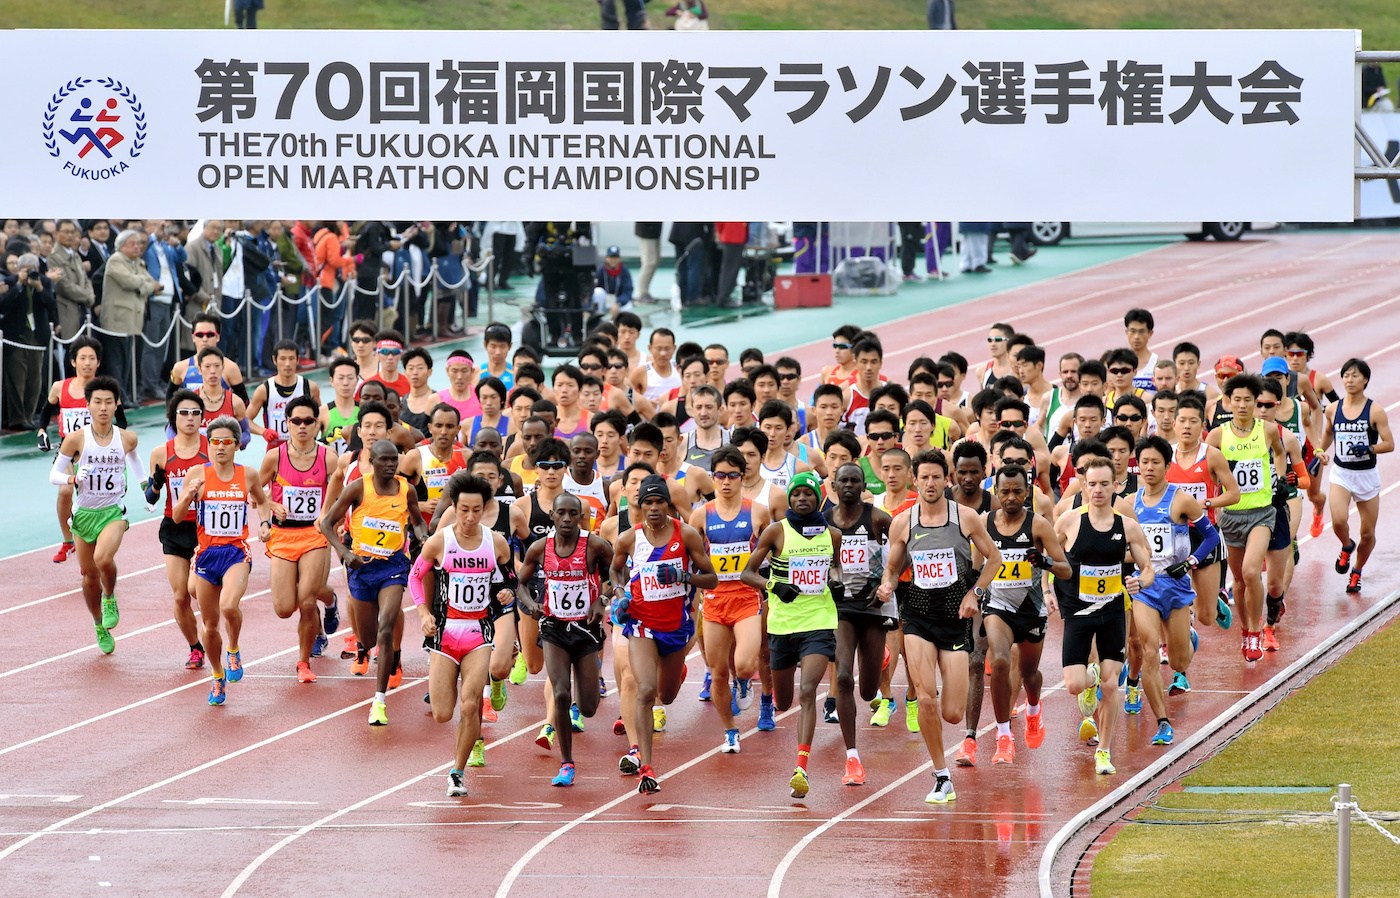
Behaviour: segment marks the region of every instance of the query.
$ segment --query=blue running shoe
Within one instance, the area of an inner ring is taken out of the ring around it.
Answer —
[[[323,625],[324,633],[328,636],[338,631],[340,627],[340,616],[338,600],[332,592],[332,599],[330,604],[326,606],[323,616]]]
[[[1118,685],[1120,689],[1125,688],[1127,681],[1127,674],[1126,663],[1120,667],[1120,673]]]
[[[1177,671],[1174,675],[1169,688],[1169,695],[1177,695],[1191,692],[1191,687],[1186,674]]]
[[[1174,734],[1170,723],[1166,721],[1162,721],[1151,741],[1152,745],[1158,745],[1162,746],[1171,745],[1174,739]]]
[[[1130,685],[1127,687],[1124,710],[1126,714],[1135,715],[1141,713],[1143,705],[1143,692],[1140,686],[1134,686]]]
[[[751,706],[752,698],[752,689],[750,680],[745,679],[738,681],[738,702],[741,710],[746,710]]]
[[[310,652],[310,656],[314,658],[322,657],[328,644],[328,639],[325,633],[318,633],[313,640],[313,645]]]
[[[774,708],[771,696],[760,695],[760,711],[757,725],[757,729],[761,731],[772,731],[776,729],[776,725],[774,717]]]
[[[208,704],[215,706],[219,706],[224,704],[226,698],[225,681],[223,678],[212,678],[211,687],[208,698]]]
[[[730,708],[732,716],[738,716],[742,711],[739,699],[739,690],[737,682],[731,682],[731,701]]]
[[[572,731],[576,733],[581,733],[585,731],[585,725],[577,703],[573,703],[570,708],[570,722]],[[556,781],[555,785],[560,785]]]
[[[697,699],[702,702],[710,702],[712,697],[711,692],[712,678],[710,670],[706,670],[702,686]]]
[[[1222,589],[1217,599],[1217,623],[1221,629],[1229,631],[1232,623],[1233,615],[1231,607],[1226,600],[1226,592]]]
[[[575,771],[575,764],[566,762],[561,765],[559,772],[551,781],[552,785],[558,787],[568,787],[574,785]]]
[[[225,671],[227,683],[235,683],[240,681],[243,677],[243,666],[241,662],[241,653],[237,651],[225,653]]]
[[[1198,650],[1199,642],[1199,635],[1193,625],[1189,630],[1190,636],[1190,641],[1193,649],[1193,653]]]

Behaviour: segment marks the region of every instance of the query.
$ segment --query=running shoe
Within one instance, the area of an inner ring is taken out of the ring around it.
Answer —
[[[515,685],[523,685],[526,681],[528,677],[528,670],[526,661],[523,652],[517,655],[509,675],[510,682]]]
[[[920,727],[918,717],[918,699],[906,699],[906,714],[905,719],[908,732],[915,734],[920,733]]]
[[[494,723],[498,721],[498,713],[488,701],[481,706],[481,717],[483,723]]]
[[[575,770],[575,764],[568,762],[561,764],[559,772],[551,781],[551,785],[558,787],[569,787],[574,784]]]
[[[765,695],[761,695],[759,716],[757,724],[757,729],[761,731],[772,731],[776,729],[773,700],[771,696]]]
[[[626,728],[621,716],[619,716],[613,724],[613,734],[616,735],[621,736],[626,734]]]
[[[551,725],[547,724],[542,727],[537,736],[535,743],[541,748],[547,750],[552,750],[555,739],[555,728]]]
[[[741,711],[748,710],[752,702],[752,686],[749,680],[745,679],[738,681],[738,705]]]
[[[53,563],[64,563],[67,559],[69,555],[75,551],[75,547],[73,542],[63,542],[55,553],[52,558]]]
[[[225,652],[225,669],[227,682],[234,683],[241,681],[243,674],[243,666],[241,662],[241,652],[237,651]]]
[[[1161,643],[1159,646],[1159,660],[1160,664],[1164,665],[1169,663],[1168,651],[1165,643]]]
[[[1199,647],[1199,634],[1193,626],[1189,626],[1189,639],[1192,647],[1193,653],[1197,651]]]
[[[725,737],[724,741],[719,749],[720,753],[733,754],[740,753],[739,730],[734,728],[730,728],[725,730]]]
[[[467,767],[482,768],[486,766],[485,751],[485,744],[484,739],[478,739],[475,742],[469,754],[467,762]]]
[[[635,746],[621,757],[618,764],[619,772],[624,775],[636,775],[642,768],[638,749]]]
[[[653,733],[661,733],[665,731],[667,723],[667,714],[665,708],[661,706],[655,706],[652,711]]]
[[[870,708],[872,712],[878,711],[885,701],[881,693],[877,692],[876,696],[869,701]]]
[[[573,732],[578,733],[583,733],[585,729],[584,721],[577,703],[571,704],[569,713],[570,719],[570,725]]]
[[[731,691],[730,708],[731,716],[738,716],[743,710],[740,704],[738,694],[738,686],[737,682],[731,682]]]
[[[447,797],[467,797],[468,791],[464,781],[464,771],[454,769],[449,771],[448,778],[449,781],[447,791]]]
[[[296,674],[299,683],[304,684],[314,683],[318,679],[310,667],[309,662],[303,662],[299,661],[296,665]]]
[[[1098,732],[1097,725],[1091,716],[1083,718],[1079,727],[1079,739],[1087,744],[1097,744],[1098,738]]]
[[[108,629],[96,624],[95,628],[96,640],[100,650],[104,654],[108,655],[112,654],[115,648],[115,641]]]
[[[387,707],[385,703],[377,700],[372,702],[370,711],[368,721],[371,726],[387,726],[388,722],[387,717]]]
[[[925,799],[926,803],[935,804],[945,804],[956,800],[956,795],[950,777],[937,777],[933,790],[928,793]]]
[[[404,675],[402,664],[396,657],[395,665],[393,671],[389,676],[387,685],[389,689],[395,689],[401,686],[403,681]]]
[[[1350,568],[1352,555],[1356,548],[1354,540],[1341,549],[1334,565],[1334,570],[1339,574],[1346,574]],[[105,613],[105,603],[104,605],[104,615]]]
[[[120,619],[120,613],[115,595],[102,596],[101,602],[102,624],[104,628],[109,630],[114,629],[118,626]]]
[[[1277,639],[1274,627],[1266,624],[1262,630],[1261,639],[1261,645],[1263,650],[1267,652],[1275,652],[1279,650],[1279,643]]]
[[[1132,715],[1136,715],[1141,713],[1143,705],[1143,692],[1140,686],[1135,686],[1130,684],[1127,687],[1124,709],[1127,714]]]
[[[358,652],[358,642],[353,632],[346,634],[340,656],[342,660],[348,660],[356,657]]]
[[[639,794],[654,794],[660,791],[659,783],[650,765],[642,765],[639,770],[640,778],[638,789]]]
[[[190,670],[198,670],[203,668],[205,661],[205,652],[201,649],[192,649],[185,664],[185,669]]]
[[[1079,709],[1082,717],[1091,718],[1099,702],[1098,688],[1100,681],[1100,671],[1097,663],[1088,665],[1087,672],[1088,681],[1084,690],[1079,693],[1077,697]]]
[[[845,771],[842,781],[843,785],[850,786],[864,785],[866,772],[859,758],[857,757],[847,757]]]
[[[698,695],[698,700],[702,702],[707,702],[711,701],[711,697],[712,675],[710,671],[706,669],[701,689]]]
[[[1324,521],[1322,513],[1314,513],[1312,519],[1309,530],[1310,536],[1315,539],[1320,537],[1324,528]]]
[[[992,760],[993,765],[1003,764],[1008,765],[1013,763],[1015,755],[1014,741],[1010,735],[998,735],[996,739],[996,748]]]
[[[966,767],[974,767],[976,763],[977,742],[974,736],[966,736],[962,742],[954,758],[954,763],[959,766]]]
[[[828,696],[824,703],[823,718],[824,722],[831,724],[839,724],[839,719],[836,712],[836,702],[834,697]]]
[[[806,797],[809,791],[809,781],[807,773],[802,767],[796,767],[789,781],[792,798],[801,799]]]
[[[1110,752],[1106,749],[1099,749],[1094,752],[1096,774],[1103,775],[1112,775],[1116,773],[1116,769],[1111,761]]]
[[[1121,665],[1118,682],[1118,686],[1121,690],[1126,687],[1128,676],[1126,663]],[[1100,688],[1097,698],[1102,699],[1102,692]]]
[[[362,647],[358,647],[358,642],[355,659],[352,663],[350,668],[353,675],[358,676],[362,676],[366,675],[369,667],[369,658],[368,654]]]
[[[1192,690],[1188,679],[1185,673],[1181,672],[1175,672],[1169,688],[1169,695],[1176,695],[1188,693]]]
[[[600,676],[599,683],[599,698],[606,697],[608,691],[605,679],[604,677]]]
[[[1043,742],[1045,735],[1045,729],[1043,720],[1044,710],[1039,714],[1025,716],[1025,739],[1029,748],[1038,749]]]
[[[891,699],[883,702],[875,711],[871,718],[870,725],[876,727],[884,727],[888,725],[892,713],[895,707],[895,701]]]
[[[314,658],[318,658],[322,657],[329,641],[325,633],[321,632],[316,634],[313,640],[313,645],[310,652],[310,656]]]
[[[1169,722],[1164,720],[1160,722],[1157,730],[1150,743],[1156,745],[1164,746],[1173,744],[1174,736],[1173,730]]]
[[[1349,594],[1355,594],[1361,592],[1361,580],[1362,574],[1358,571],[1352,571],[1349,577],[1345,592]]]
[[[224,704],[226,697],[226,683],[225,678],[215,678],[211,679],[211,688],[208,697],[208,702],[210,705],[219,706]]]
[[[1244,643],[1242,647],[1242,653],[1245,661],[1253,663],[1258,661],[1262,658],[1263,654],[1261,642],[1261,635],[1257,632],[1247,632],[1244,638]]]
[[[328,637],[338,631],[340,627],[340,615],[338,603],[338,599],[332,591],[331,603],[326,606],[323,615],[323,628],[324,634]]]
[[[490,707],[495,711],[502,711],[506,706],[508,701],[508,697],[505,685],[506,681],[492,678],[490,684]]]
[[[1286,600],[1284,596],[1275,597],[1266,595],[1266,623],[1271,627],[1277,624],[1287,611]]]
[[[1233,616],[1232,608],[1227,601],[1226,592],[1222,589],[1217,599],[1217,623],[1220,628],[1228,631],[1231,627]]]

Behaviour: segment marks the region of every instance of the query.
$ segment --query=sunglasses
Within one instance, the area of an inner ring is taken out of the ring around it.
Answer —
[[[1116,414],[1114,417],[1115,422],[1123,422],[1134,423],[1144,421],[1144,416],[1139,414],[1130,415],[1124,414]]]
[[[551,471],[566,469],[568,462],[557,460],[551,461],[541,461],[536,463],[536,469]]]
[[[229,446],[237,444],[237,440],[232,438],[208,438],[208,444],[212,447]]]
[[[578,366],[581,371],[597,371],[602,370],[603,366],[595,364],[593,365],[588,365],[582,364]]]
[[[892,439],[896,437],[896,433],[891,431],[885,432],[868,432],[867,435],[868,439],[875,441],[880,441]]]
[[[1127,367],[1114,367],[1107,369],[1110,374],[1117,375],[1125,375],[1134,373],[1134,369]]]
[[[744,476],[742,472],[727,471],[722,472],[712,472],[711,475],[714,480],[739,480]]]
[[[726,367],[728,364],[728,358],[723,359],[708,358],[704,359],[708,367]]]
[[[373,342],[373,337],[352,337],[350,342],[357,344],[367,344]]]
[[[614,370],[620,370],[624,369],[628,367],[628,363],[624,362],[612,362],[614,363],[609,363],[608,368]]]
[[[387,348],[377,349],[376,351],[379,356],[397,356],[401,355],[403,351],[402,349]]]
[[[1003,336],[990,336],[986,339],[988,343],[1002,343],[1007,341],[1007,338]]]
[[[999,426],[1003,429],[1019,429],[1027,426],[1027,421],[1011,420],[999,420]]]
[[[1259,409],[1266,409],[1264,410],[1272,409],[1279,405],[1279,403],[1275,401],[1273,402],[1257,401],[1256,404]]]
[[[192,336],[196,338],[218,338],[220,334],[216,331],[192,331]]]
[[[1019,458],[1003,457],[1002,460],[1003,465],[1010,464],[1014,464],[1029,468],[1030,460],[1026,458]]]
[[[840,351],[846,351],[852,349],[852,344],[843,342],[833,342],[832,345],[833,349]]]
[[[951,389],[954,385],[954,381],[936,381],[936,389]]]
[[[1286,350],[1286,355],[1290,357],[1295,357],[1299,358],[1304,357],[1308,354],[1306,350]]]
[[[780,380],[785,381],[796,380],[800,379],[800,374],[793,372],[784,372],[779,375]]]
[[[204,413],[200,409],[182,408],[176,410],[176,415],[180,417],[195,417],[200,416]]]
[[[318,423],[316,418],[304,417],[289,417],[287,420],[288,424],[292,426],[310,426]]]

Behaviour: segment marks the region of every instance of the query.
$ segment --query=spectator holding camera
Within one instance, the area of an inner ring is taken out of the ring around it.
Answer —
[[[11,429],[28,429],[37,409],[45,378],[44,363],[47,344],[58,315],[52,282],[41,273],[39,257],[31,252],[6,258],[6,270],[0,278],[0,329],[8,342],[37,348],[31,349],[6,346],[4,356],[4,401],[5,427]]]

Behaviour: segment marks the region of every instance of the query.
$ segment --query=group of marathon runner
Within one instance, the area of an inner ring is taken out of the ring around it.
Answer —
[[[1098,774],[1115,773],[1110,752],[1119,709],[1156,718],[1155,745],[1174,741],[1167,698],[1191,691],[1188,672],[1203,629],[1238,625],[1244,663],[1278,649],[1300,527],[1319,537],[1329,508],[1346,593],[1360,592],[1380,506],[1377,456],[1395,448],[1386,412],[1367,396],[1371,367],[1356,357],[1342,364],[1338,384],[1311,366],[1315,346],[1306,333],[1265,332],[1257,373],[1227,355],[1200,381],[1200,349],[1183,341],[1165,358],[1150,351],[1154,316],[1136,308],[1124,315],[1124,346],[1094,358],[1066,352],[1049,382],[1046,351],[1005,323],[989,327],[987,359],[974,364],[957,352],[912,361],[902,382],[884,369],[880,338],[851,324],[832,334],[833,360],[809,396],[798,361],[744,350],[736,377],[725,345],[680,344],[662,327],[641,346],[642,320],[630,312],[598,327],[576,357],[546,376],[539,357],[500,323],[485,328],[485,365],[460,348],[447,354],[448,388],[431,390],[432,355],[365,321],[351,325],[352,355],[330,364],[330,397],[298,372],[295,344],[277,344],[275,376],[253,386],[218,349],[219,318],[199,315],[192,326],[196,353],[174,367],[166,410],[167,439],[143,456],[123,417],[116,382],[97,375],[102,345],[79,338],[67,353],[73,376],[53,385],[41,422],[57,417],[60,441],[51,474],[64,541],[53,561],[76,555],[100,651],[111,654],[120,617],[116,584],[129,484],[136,484],[150,510],[165,509],[158,533],[189,670],[210,669],[209,705],[222,705],[242,675],[240,605],[256,554],[267,555],[274,613],[298,619],[296,677],[305,684],[342,626],[337,560],[349,595],[342,657],[360,677],[376,666],[369,724],[388,725],[387,693],[402,684],[406,591],[427,656],[432,719],[458,726],[447,794],[467,795],[467,769],[486,765],[481,726],[506,709],[509,688],[543,672],[547,721],[535,741],[561,758],[555,787],[574,784],[573,740],[609,692],[601,670],[608,641],[619,700],[614,732],[630,745],[617,765],[645,794],[659,791],[655,745],[697,642],[706,667],[699,698],[715,708],[722,754],[741,751],[739,718],[759,692],[758,731],[775,730],[775,714],[798,707],[792,797],[808,794],[811,747],[819,720],[839,725],[846,751],[842,784],[862,785],[857,693],[879,728],[898,710],[892,680],[904,662],[906,728],[922,735],[934,767],[930,804],[955,800],[941,724],[967,727],[953,765],[978,764],[978,729],[988,680],[996,732],[992,765],[1014,763],[1013,709],[1023,700],[1023,743],[1034,751],[1044,742],[1042,647],[1050,626],[1062,626],[1061,666]]]

